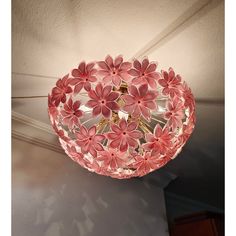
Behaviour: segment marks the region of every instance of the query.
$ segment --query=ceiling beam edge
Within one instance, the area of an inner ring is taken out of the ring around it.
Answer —
[[[205,14],[218,5],[222,0],[218,0],[214,1],[210,0],[199,0],[189,8],[174,21],[155,37],[150,41],[131,58],[131,60],[135,58],[137,58],[137,59],[142,57],[147,56],[165,43],[166,43],[174,36],[182,31],[187,27],[192,24],[203,15]]]

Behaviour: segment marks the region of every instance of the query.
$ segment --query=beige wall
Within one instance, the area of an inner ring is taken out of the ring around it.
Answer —
[[[140,179],[122,180],[118,180],[107,177],[100,176],[83,169],[64,155],[13,138],[12,141],[12,202],[12,235],[15,236],[114,236],[135,236],[154,235],[163,236],[168,235],[168,229],[167,225],[163,191],[159,188],[151,185]]]

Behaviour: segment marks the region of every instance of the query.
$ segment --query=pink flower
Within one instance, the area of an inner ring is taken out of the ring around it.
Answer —
[[[69,84],[71,80],[71,79],[67,78],[69,77],[69,74],[67,74],[67,75],[62,78],[64,79],[59,79],[56,84],[56,88],[55,86],[52,90],[52,101],[56,102],[55,103],[55,106],[58,106],[60,102],[65,103],[66,101],[66,94],[68,94],[72,92],[73,91]]]
[[[61,111],[61,114],[63,118],[62,121],[64,125],[67,125],[69,129],[73,129],[74,126],[78,126],[80,124],[80,120],[79,119],[83,114],[84,113],[80,110],[79,109],[80,105],[80,101],[77,101],[73,102],[72,98],[70,98],[67,103],[64,104],[64,110]]]
[[[57,120],[59,112],[58,111],[57,106],[56,108],[55,103],[52,99],[52,96],[48,94],[48,111],[50,118],[51,122],[54,122],[52,121]]]
[[[97,155],[97,151],[102,151],[104,150],[103,147],[100,142],[106,137],[104,135],[96,134],[96,126],[93,126],[89,129],[88,129],[84,126],[80,126],[80,131],[77,131],[75,134],[77,138],[77,140],[76,142],[81,148],[82,153],[89,153],[93,156],[96,157]]]
[[[116,57],[114,61],[113,62],[113,58],[109,55],[108,55],[105,60],[106,61],[101,61],[97,62],[98,66],[102,69],[98,71],[98,75],[102,76],[103,78],[104,83],[107,84],[112,82],[116,87],[120,87],[121,82],[122,80],[127,81],[129,78],[130,77],[127,71],[131,68],[131,63],[129,62],[123,62],[123,57],[121,56]]]
[[[131,167],[136,169],[136,173],[137,172],[142,175],[144,175],[150,172],[151,171],[156,169],[162,165],[163,159],[159,156],[151,155],[151,152],[146,152],[143,156],[139,155],[135,156],[135,162],[131,164]]]
[[[171,148],[172,144],[172,134],[169,133],[169,131],[168,127],[165,127],[163,130],[159,124],[157,124],[154,130],[154,134],[146,133],[145,138],[147,142],[148,143],[142,144],[142,145],[145,150],[150,151],[152,155],[159,154],[164,154]]]
[[[66,152],[72,160],[76,162],[80,162],[81,160],[82,158],[83,160],[83,155],[84,154],[80,153],[77,152],[75,147],[73,146],[66,145],[66,149],[65,147]]]
[[[183,108],[183,104],[181,100],[177,97],[176,96],[173,100],[168,102],[167,105],[167,112],[164,113],[164,119],[168,120],[167,121],[168,126],[172,128],[173,132],[177,127],[182,127],[183,123],[182,124],[182,120],[184,117]]]
[[[192,93],[190,88],[187,85],[185,81],[182,86],[183,93],[183,97],[185,100],[184,104],[186,108],[189,107],[191,113],[192,112],[193,112],[195,108],[195,102],[194,97]]]
[[[185,123],[183,126],[182,133],[178,138],[178,139],[180,142],[180,143],[184,144],[188,139],[193,131],[195,124],[196,120],[194,119],[196,119],[195,115],[193,115],[189,117],[189,121],[187,125]]]
[[[108,150],[106,151],[101,151],[96,159],[98,161],[102,161],[103,163],[103,168],[105,167],[107,170],[107,167],[111,167],[109,168],[114,169],[121,167],[125,164],[125,157],[124,152],[117,151],[116,149],[108,148]]]
[[[75,85],[74,89],[74,93],[76,94],[80,92],[83,87],[86,91],[89,91],[91,88],[91,82],[93,82],[97,81],[97,77],[96,79],[95,75],[97,71],[97,70],[93,68],[95,64],[96,63],[88,63],[87,66],[85,62],[81,62],[79,65],[78,69],[73,69],[72,72],[72,76],[74,77],[70,83],[70,84]]]
[[[132,76],[134,76],[132,83],[136,85],[141,84],[148,84],[151,88],[156,89],[157,87],[157,80],[158,80],[160,76],[158,72],[156,72],[157,64],[153,63],[149,63],[149,61],[147,58],[142,61],[142,65],[138,60],[134,60],[133,65],[134,69],[131,69],[127,72]]]
[[[178,96],[178,97],[181,96],[181,77],[178,75],[175,76],[175,73],[172,68],[169,68],[169,72],[163,71],[162,72],[163,79],[161,79],[158,81],[161,86],[164,87],[162,91],[163,95],[170,95],[171,97]]]
[[[66,133],[66,136],[63,129],[58,129],[58,128],[55,122],[53,122],[52,126],[55,132],[56,132],[59,137],[60,138],[66,142],[67,143],[69,143],[71,141],[69,137],[68,137]]]
[[[148,91],[148,85],[146,84],[142,84],[138,89],[133,85],[131,85],[128,89],[129,94],[126,94],[122,96],[122,98],[125,102],[125,106],[122,108],[130,114],[135,118],[140,116],[141,115],[145,118],[149,120],[150,118],[150,110],[153,110],[157,108],[155,100],[157,97],[158,93],[155,91]]]
[[[84,165],[90,170],[90,171],[95,172],[99,174],[103,174],[103,175],[105,174],[104,170],[103,170],[95,159],[93,159],[92,162],[87,161],[87,163],[86,161]]]
[[[93,100],[89,100],[86,104],[87,107],[93,108],[93,115],[95,116],[100,114],[101,113],[106,118],[110,118],[111,115],[113,110],[116,111],[120,110],[119,109],[119,106],[116,101],[118,99],[119,95],[119,93],[117,92],[113,92],[112,90],[112,86],[107,86],[103,87],[100,82],[95,88],[95,90],[90,90],[88,93],[89,97]]]
[[[113,132],[108,133],[107,136],[110,140],[113,140],[110,143],[110,147],[113,148],[117,148],[122,152],[123,152],[127,151],[128,147],[128,146],[133,147],[137,147],[138,145],[137,139],[143,138],[141,137],[143,136],[141,132],[141,131],[136,130],[136,129],[138,125],[136,122],[132,122],[128,124],[126,120],[125,119],[121,119],[119,123],[119,125],[111,124],[111,129]]]

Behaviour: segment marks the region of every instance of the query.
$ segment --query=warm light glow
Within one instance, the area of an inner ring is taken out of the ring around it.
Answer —
[[[89,63],[81,62],[77,68],[73,69],[71,73],[58,80],[56,84],[48,98],[48,111],[53,128],[58,135],[61,145],[67,154],[77,163],[91,171],[116,178],[126,178],[142,176],[162,167],[179,153],[193,131],[195,120],[195,101],[190,89],[178,74],[171,68],[167,71],[157,72],[157,63],[151,62],[145,57],[142,61],[124,62],[122,55],[114,58],[107,56],[104,61],[93,62]]]

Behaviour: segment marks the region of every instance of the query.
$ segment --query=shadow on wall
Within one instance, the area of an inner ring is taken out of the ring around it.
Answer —
[[[141,179],[119,180],[97,175],[82,168],[70,160],[67,156],[15,139],[13,139],[13,149],[12,166],[13,170],[12,199],[13,212],[12,217],[12,236],[73,236],[77,235],[84,236],[119,236],[168,235],[168,229],[165,208],[163,190]]]

